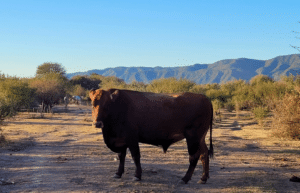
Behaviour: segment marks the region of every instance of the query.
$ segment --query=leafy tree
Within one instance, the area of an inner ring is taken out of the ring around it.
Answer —
[[[86,96],[86,94],[87,90],[80,85],[78,84],[74,86],[72,93],[72,95],[79,96]]]
[[[100,77],[93,76],[95,75],[89,77],[87,76],[83,76],[77,75],[79,76],[74,76],[70,81],[71,84],[75,85],[79,85],[85,89],[90,90],[94,88],[97,89],[99,88],[99,84],[101,83],[101,79],[103,79],[102,76],[100,80]]]
[[[37,67],[36,76],[43,75],[49,73],[57,73],[63,76],[65,76],[66,72],[66,71],[62,65],[57,63],[47,62],[46,62],[42,64]]]
[[[272,78],[266,75],[259,74],[261,75],[257,75],[250,79],[250,85],[253,86],[264,83],[268,83],[269,82],[273,83],[274,81]]]
[[[43,106],[43,110],[51,110],[52,106],[60,101],[65,96],[68,85],[68,83],[66,77],[59,75],[61,74],[55,73],[48,73],[43,75],[35,78],[30,81],[30,85],[31,87],[36,89],[37,99]]]

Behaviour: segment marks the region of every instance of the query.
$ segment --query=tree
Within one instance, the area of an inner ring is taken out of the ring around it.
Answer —
[[[258,75],[257,75],[251,78],[250,81],[249,80],[251,86],[255,86],[261,84],[270,82],[272,83],[275,81],[270,77],[266,75],[260,74]]]
[[[47,62],[46,62],[42,64],[37,67],[36,76],[43,75],[49,73],[57,73],[63,76],[65,76],[66,72],[66,71],[62,65],[57,63]]]
[[[51,111],[52,106],[60,101],[65,96],[66,92],[66,88],[68,87],[68,83],[66,78],[57,73],[49,73],[42,75],[35,78],[30,81],[30,85],[31,87],[36,89],[37,99],[42,105],[44,111],[48,111],[47,110]]]
[[[77,76],[72,77],[71,81],[70,79],[71,84],[75,85],[79,85],[84,88],[88,90],[90,90],[94,88],[97,89],[99,88],[99,83],[100,85],[101,81],[100,79],[93,78],[90,76],[91,77],[77,75]]]
[[[87,90],[80,85],[78,84],[74,86],[72,94],[76,96],[86,96],[86,94]]]

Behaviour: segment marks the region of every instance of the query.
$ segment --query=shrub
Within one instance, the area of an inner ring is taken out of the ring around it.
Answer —
[[[249,97],[250,87],[250,85],[245,83],[238,85],[234,91],[232,93],[233,96],[232,99],[235,103],[237,105],[236,107],[240,109],[238,110],[246,109],[250,109],[251,103],[251,101]]]
[[[78,84],[74,86],[72,91],[71,94],[77,96],[85,96],[87,91],[85,88],[84,88],[79,84]]]
[[[274,115],[272,124],[274,131],[274,135],[278,137],[285,138],[296,139],[300,139],[300,86],[294,88],[296,89],[292,93],[288,93],[280,100],[278,100],[277,104],[274,110]]]
[[[232,101],[228,101],[225,105],[225,109],[226,107],[227,111],[232,112],[234,109],[235,111],[235,105]]]
[[[252,113],[253,113],[256,120],[258,121],[259,125],[262,125],[263,124],[263,120],[268,116],[269,111],[266,107],[258,106],[260,107],[256,107],[252,109]]]
[[[8,116],[12,116],[16,114],[17,111],[23,107],[28,108],[34,100],[35,90],[29,87],[28,83],[18,78],[12,77],[6,77],[2,75],[0,79],[0,119],[3,119]]]
[[[181,79],[177,80],[176,78],[164,78],[160,79],[154,80],[147,86],[146,90],[150,92],[161,93],[171,93],[186,92],[190,90],[195,84],[195,83],[190,81],[186,79]]]
[[[196,85],[194,85],[190,88],[189,92],[201,94],[205,94],[207,89],[206,89],[204,85],[194,84]]]
[[[1,102],[0,100],[0,122],[6,117],[12,116],[15,115],[17,111],[16,112],[15,105],[7,103],[2,100]]]
[[[4,135],[1,133],[0,134],[0,147],[5,145],[7,142]]]
[[[212,101],[210,102],[212,102],[213,110],[215,115],[214,118],[216,119],[218,116],[220,122],[221,120],[221,112],[220,111],[222,103],[218,100],[216,99]]]
[[[262,83],[266,83],[270,82],[273,83],[274,81],[274,80],[266,75],[265,75],[259,74],[261,75],[257,75],[250,79],[250,81],[249,81],[251,86],[253,86],[258,85]]]
[[[124,89],[126,88],[126,84],[124,80],[116,77],[114,76],[107,76],[109,77],[104,77],[101,81],[101,83],[99,85],[100,88],[105,89],[115,88],[118,89]]]
[[[143,92],[145,92],[147,87],[147,85],[142,82],[132,81],[134,82],[132,82],[126,86],[127,89],[132,90]]]

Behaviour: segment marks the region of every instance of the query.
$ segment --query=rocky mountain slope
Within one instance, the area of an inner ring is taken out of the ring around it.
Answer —
[[[90,70],[86,72],[79,72],[67,74],[67,77],[70,78],[76,75],[88,75],[95,73],[105,76],[115,76],[122,79],[127,83],[134,81],[149,83],[154,79],[174,77],[177,78],[185,78],[195,82],[198,84],[215,83],[219,83],[237,79],[249,80],[254,76],[261,74],[268,75],[276,80],[280,78],[281,75],[289,75],[290,73],[294,75],[300,74],[300,54],[294,54],[292,55],[279,56],[268,60],[259,60],[243,58],[221,60],[212,64],[195,64],[190,66],[180,67],[121,67]]]

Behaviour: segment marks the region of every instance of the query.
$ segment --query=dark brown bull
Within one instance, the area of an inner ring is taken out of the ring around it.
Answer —
[[[182,179],[182,182],[186,183],[190,180],[200,157],[203,165],[203,174],[200,182],[205,183],[209,177],[209,159],[208,155],[213,156],[212,135],[212,129],[213,109],[210,101],[204,95],[191,93],[173,94],[158,94],[154,93],[112,89],[106,90],[99,89],[90,91],[90,97],[92,101],[93,110],[92,112],[94,121],[93,125],[98,128],[102,128],[103,138],[108,148],[115,152],[119,153],[120,164],[117,172],[113,178],[120,178],[124,172],[124,166],[127,147],[129,148],[136,167],[135,176],[134,180],[139,181],[141,177],[142,170],[140,162],[140,157],[139,142],[158,146],[162,146],[165,153],[170,145],[185,138],[187,143],[190,164],[186,174]],[[210,126],[210,151],[205,144],[205,137],[209,129]]]

